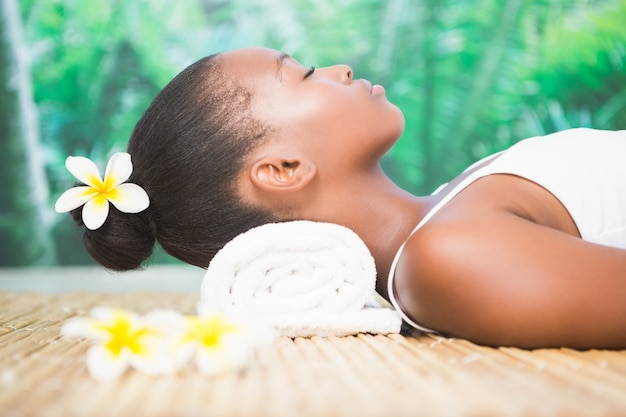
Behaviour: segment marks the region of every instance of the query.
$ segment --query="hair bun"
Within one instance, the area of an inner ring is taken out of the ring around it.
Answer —
[[[142,212],[134,214],[120,212],[111,204],[109,214],[104,224],[99,228],[95,230],[84,229],[83,236],[85,247],[92,258],[106,268],[117,271],[125,271],[139,268],[152,254],[155,243],[155,226],[149,208]],[[71,211],[76,224],[83,225],[81,214],[82,208]]]
[[[79,207],[79,208],[72,210],[70,213],[74,222],[75,222],[77,226],[81,227],[85,226],[84,225],[82,218],[82,207]]]

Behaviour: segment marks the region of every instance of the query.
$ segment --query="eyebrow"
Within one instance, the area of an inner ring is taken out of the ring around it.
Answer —
[[[283,52],[280,56],[276,58],[277,70],[277,76],[280,82],[284,84],[284,75],[282,69],[285,60],[290,58],[292,57],[288,54]]]

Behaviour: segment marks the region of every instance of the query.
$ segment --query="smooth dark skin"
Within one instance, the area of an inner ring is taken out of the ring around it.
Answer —
[[[313,70],[278,52],[257,47],[227,52],[222,57],[225,71],[253,89],[253,113],[274,128],[271,141],[253,151],[238,181],[239,194],[245,201],[271,210],[281,218],[332,222],[349,227],[363,239],[374,256],[378,272],[377,291],[387,298],[387,274],[396,251],[408,237],[395,274],[395,293],[404,311],[420,325],[453,336],[493,346],[599,348],[626,349],[626,251],[582,241],[568,212],[554,196],[535,183],[510,175],[490,175],[475,181],[446,204],[425,226],[410,236],[416,224],[454,184],[470,172],[464,173],[436,196],[416,197],[398,188],[380,169],[380,159],[399,138],[405,123],[400,111],[366,81],[353,79],[352,70],[344,64]]]
[[[395,286],[401,304],[419,324],[488,345],[509,345],[525,347],[567,346],[577,348],[624,348],[626,341],[626,251],[581,241],[568,213],[552,195],[534,183],[508,175],[492,175],[479,180],[457,196],[408,241],[397,271]]]

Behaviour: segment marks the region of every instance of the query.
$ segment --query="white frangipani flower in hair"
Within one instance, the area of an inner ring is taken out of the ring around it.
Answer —
[[[69,172],[85,185],[72,188],[64,192],[58,199],[55,205],[55,210],[60,213],[71,211],[84,204],[82,215],[83,222],[88,229],[95,230],[103,225],[109,213],[109,203],[113,204],[119,211],[127,213],[137,213],[146,209],[149,205],[149,197],[143,188],[133,183],[125,183],[129,178],[133,169],[130,154],[122,152],[114,154],[108,162],[103,180],[95,163],[86,157],[67,157],[65,165]]]

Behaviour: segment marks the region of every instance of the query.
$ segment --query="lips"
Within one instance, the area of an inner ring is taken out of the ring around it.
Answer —
[[[371,89],[371,93],[372,95],[383,94],[385,91],[384,87],[380,85],[374,85]]]
[[[368,90],[371,95],[375,95],[380,94],[385,92],[385,88],[380,85],[373,85],[370,81],[363,79],[362,81],[364,82],[367,87]]]

